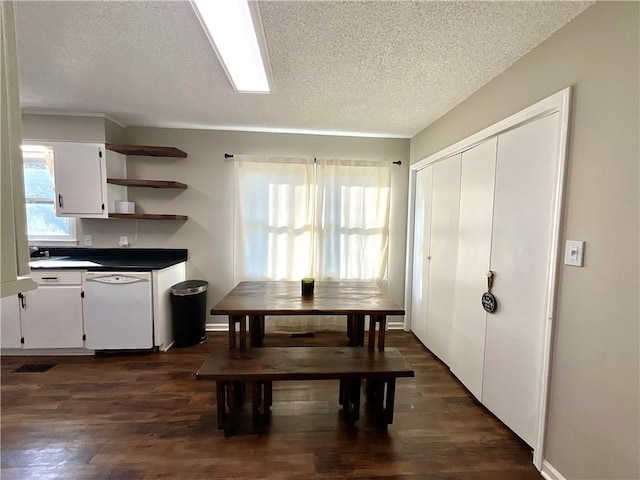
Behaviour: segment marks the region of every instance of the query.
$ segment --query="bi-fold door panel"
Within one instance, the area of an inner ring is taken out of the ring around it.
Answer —
[[[433,179],[429,261],[429,285],[427,307],[426,346],[446,364],[450,365],[450,346],[455,283],[458,237],[458,216],[460,192],[460,177],[461,155],[459,154],[434,164],[433,169]]]
[[[537,440],[541,381],[544,325],[548,320],[549,296],[549,276],[555,205],[557,199],[559,114],[555,113],[502,134],[498,137],[493,228],[491,255],[491,268],[495,273],[493,291],[498,301],[498,309],[487,317],[482,403],[530,445],[536,445]]]
[[[462,153],[462,158],[456,275],[452,321],[451,350],[451,370],[471,392],[476,398],[481,399],[487,313],[483,308],[480,301],[481,295],[487,288],[486,272],[490,269],[490,259],[492,224],[497,137],[493,137],[481,144]]]
[[[415,207],[413,241],[413,268],[411,304],[411,329],[422,343],[426,345],[428,283],[429,279],[429,263],[428,259],[430,247],[431,205],[431,200],[433,173],[433,166],[428,166],[416,172],[415,197]]]

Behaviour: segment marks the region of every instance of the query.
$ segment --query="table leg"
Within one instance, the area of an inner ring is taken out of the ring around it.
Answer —
[[[353,340],[353,316],[351,315],[347,315],[347,335],[349,342],[349,346],[355,346],[352,344]]]
[[[356,339],[355,346],[364,346],[364,339],[365,335],[364,331],[365,321],[365,315],[354,315],[354,327]]]
[[[378,348],[380,351],[384,351],[385,342],[386,324],[386,316],[381,314],[378,318],[380,325],[378,335]]]
[[[258,317],[259,321],[259,325],[261,345],[262,347],[265,336],[265,315],[259,315]]]
[[[229,324],[228,328],[229,332],[229,348],[236,348],[236,335],[235,328],[236,316],[230,315],[228,318]]]
[[[264,331],[264,316],[260,315],[250,315],[249,318],[250,342],[250,347],[263,347]]]
[[[246,331],[246,316],[239,316],[240,320],[240,334],[239,344],[241,349],[247,348],[246,347],[246,336],[247,338]]]
[[[370,315],[369,330],[368,349],[373,350],[375,346],[375,333],[378,316],[374,315]]]

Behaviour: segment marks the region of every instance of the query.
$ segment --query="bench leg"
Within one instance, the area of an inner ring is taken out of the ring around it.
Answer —
[[[350,380],[344,380],[344,385],[342,391],[342,412],[343,420],[347,423],[352,423],[351,416],[351,385]]]
[[[351,395],[353,411],[352,414],[353,421],[359,420],[360,403],[361,379],[358,378],[351,381]]]
[[[242,384],[239,382],[235,382],[231,381],[226,383],[227,396],[226,394],[228,412],[225,416],[223,423],[224,432],[224,436],[228,437],[233,435],[238,421],[239,409],[236,401],[237,397],[237,388]]]
[[[395,397],[395,377],[390,377],[386,382],[386,400],[384,410],[384,419],[386,424],[388,425],[393,423],[393,417]]]
[[[265,418],[265,422],[269,424],[271,417],[272,395],[272,381],[263,382],[264,388],[264,409],[263,413]]]
[[[220,381],[216,381],[216,390],[217,412],[217,423],[218,429],[223,429],[225,421],[226,415],[226,382]]]
[[[261,422],[261,410],[263,410],[262,405],[262,383],[257,381],[252,383],[252,417],[253,425],[256,426]]]
[[[339,401],[340,405],[342,405],[343,413],[343,420],[348,423],[353,423],[359,419],[360,401],[361,379],[357,378],[358,379],[340,380]]]

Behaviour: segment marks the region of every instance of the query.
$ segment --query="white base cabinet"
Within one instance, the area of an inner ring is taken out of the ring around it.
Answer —
[[[48,271],[44,273],[39,273],[32,274],[32,278],[38,283],[38,289],[23,293],[23,301],[21,311],[22,336],[24,341],[23,348],[27,349],[48,348],[80,348],[84,346],[83,335],[82,298],[81,276],[79,271]]]
[[[20,304],[21,299],[16,294],[1,298],[0,313],[0,348],[22,348],[21,340],[22,336],[21,331]]]
[[[32,279],[38,283],[38,289],[2,298],[0,324],[0,346],[5,354],[92,354],[85,341],[82,276],[85,271],[75,270],[32,270]],[[153,315],[153,346],[162,351],[168,350],[173,343],[170,287],[186,279],[186,261],[175,265],[159,270],[154,270],[149,274],[152,282],[151,298]],[[128,348],[124,344],[121,348]]]

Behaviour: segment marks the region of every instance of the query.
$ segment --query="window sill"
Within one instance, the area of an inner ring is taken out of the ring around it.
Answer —
[[[77,247],[80,243],[76,240],[29,240],[28,244],[29,246],[46,247]]]

